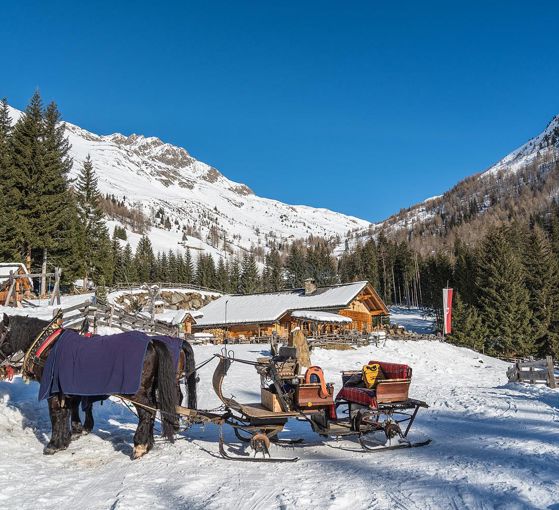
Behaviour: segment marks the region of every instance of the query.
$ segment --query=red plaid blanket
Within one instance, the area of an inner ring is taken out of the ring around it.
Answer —
[[[407,365],[403,364],[391,363],[371,360],[368,364],[379,364],[386,379],[407,379],[412,377],[412,369]]]
[[[370,389],[358,387],[343,387],[338,393],[336,397],[336,401],[343,400],[349,401],[349,402],[368,406],[372,408],[377,408],[376,392],[374,389]]]

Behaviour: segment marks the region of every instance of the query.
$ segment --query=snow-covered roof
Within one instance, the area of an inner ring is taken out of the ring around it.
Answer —
[[[194,319],[204,316],[202,312],[195,310],[172,310],[168,309],[160,313],[155,314],[155,318],[157,321],[172,325],[177,325],[183,323],[188,316],[190,316]]]
[[[295,318],[303,319],[315,322],[328,323],[351,323],[353,319],[341,315],[328,312],[321,311],[303,310],[300,310],[291,312],[291,316]]]
[[[27,269],[23,263],[11,262],[6,262],[4,263],[0,263],[0,285],[1,285],[8,281],[11,270],[15,274],[28,274]],[[29,279],[28,279],[32,286],[32,280],[30,277]]]
[[[197,327],[221,326],[230,324],[264,323],[277,321],[287,312],[295,310],[316,310],[342,308],[348,305],[367,285],[367,280],[353,283],[319,288],[312,294],[306,296],[304,289],[297,289],[286,291],[245,295],[225,295],[201,308],[205,316],[197,321]]]

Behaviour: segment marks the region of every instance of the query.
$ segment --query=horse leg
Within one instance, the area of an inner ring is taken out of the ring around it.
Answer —
[[[83,428],[80,417],[79,410],[81,399],[80,397],[72,397],[70,406],[71,410],[71,423],[72,439],[76,439],[81,436],[83,432]]]
[[[93,404],[90,402],[88,402],[85,408],[84,413],[85,411],[85,416],[83,428],[83,432],[84,434],[88,434],[92,431],[94,426],[94,422],[92,408]]]
[[[63,397],[54,396],[48,400],[49,410],[49,414],[51,419],[52,433],[51,439],[44,449],[43,453],[46,455],[50,455],[67,448],[71,440],[71,436],[69,424],[70,412]]]
[[[148,410],[141,406],[135,405],[139,418],[139,423],[134,438],[134,447],[132,457],[134,459],[140,458],[148,452],[152,448],[154,440],[153,439],[153,425],[155,418],[155,412]],[[153,406],[153,404],[147,398],[144,401],[146,405]]]

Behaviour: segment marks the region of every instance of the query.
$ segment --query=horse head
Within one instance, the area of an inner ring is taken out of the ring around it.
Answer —
[[[13,374],[11,367],[11,358],[15,351],[11,344],[11,336],[10,317],[4,313],[3,316],[2,321],[0,321],[0,380],[8,378]]]

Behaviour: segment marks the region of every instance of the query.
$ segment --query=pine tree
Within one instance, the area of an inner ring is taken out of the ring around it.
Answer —
[[[447,336],[447,340],[451,343],[473,349],[481,352],[484,348],[486,332],[476,308],[464,302],[459,293],[455,293],[453,306],[452,323],[452,334]]]
[[[241,268],[238,259],[234,259],[230,264],[229,271],[229,288],[231,293],[236,294],[241,292]]]
[[[90,156],[88,155],[84,163],[75,185],[77,207],[82,236],[81,251],[84,269],[84,287],[89,278],[93,278],[98,283],[101,277],[108,279],[110,272],[110,249],[108,231],[104,221],[104,215],[100,206],[101,196],[98,190],[98,183]]]
[[[72,166],[72,161],[69,156],[70,145],[65,133],[65,128],[55,103],[50,103],[44,113],[42,136],[42,172],[31,172],[31,185],[34,195],[29,204],[30,215],[29,222],[31,238],[28,243],[36,251],[35,259],[44,261],[47,254],[51,264],[62,268],[66,281],[71,281],[81,272],[82,260],[80,256],[80,241],[81,235],[74,196],[69,189],[67,175]],[[108,243],[109,243],[108,233],[105,237],[106,249],[105,253],[109,256]]]
[[[284,286],[283,275],[283,268],[280,253],[275,247],[266,255],[265,262],[265,277],[263,277],[264,290],[274,292],[281,290]]]
[[[151,242],[148,237],[144,235],[140,240],[137,247],[134,259],[134,264],[136,275],[141,283],[153,282],[155,277],[155,258]]]
[[[43,143],[44,131],[42,102],[39,93],[35,92],[23,114],[14,126],[10,139],[11,165],[4,186],[7,191],[6,201],[14,210],[18,211],[17,222],[12,227],[11,234],[13,250],[18,253],[20,259],[31,263],[31,253],[35,241],[39,234],[34,230],[35,216],[43,216],[47,212],[38,210],[38,204],[44,202],[40,197],[42,190],[40,185],[41,177],[45,171],[45,147]]]
[[[127,243],[122,253],[122,272],[124,276],[121,281],[131,283],[136,282],[140,279],[138,274],[136,268],[133,251],[129,243]]]
[[[197,263],[196,272],[196,281],[197,285],[204,287],[211,288],[216,288],[216,274],[215,263],[213,257],[209,254],[200,253]]]
[[[228,269],[224,260],[221,256],[217,264],[216,276],[216,289],[221,291],[225,293],[229,292],[229,278]]]
[[[0,100],[0,261],[5,260],[19,260],[17,251],[17,247],[14,243],[12,231],[17,230],[18,212],[6,199],[9,195],[8,183],[10,179],[11,162],[10,151],[11,120],[6,99]]]
[[[542,357],[548,355],[557,356],[559,352],[559,270],[557,260],[553,253],[551,244],[540,227],[535,227],[529,237],[529,241],[525,251],[526,281],[526,286],[529,292],[531,315],[531,323],[532,335],[538,355]]]
[[[305,274],[315,280],[316,284],[320,286],[333,284],[336,280],[336,269],[335,262],[331,256],[329,248],[325,242],[318,242],[318,243],[308,248],[305,258],[306,269]]]
[[[241,267],[240,290],[242,294],[251,294],[257,292],[260,287],[259,274],[254,255],[251,253],[244,255]]]
[[[286,260],[285,267],[288,285],[292,288],[299,288],[303,286],[305,278],[307,277],[307,265],[305,260],[305,256],[302,250],[298,245],[294,243],[291,246]]]
[[[361,255],[361,262],[363,270],[363,279],[367,280],[375,289],[379,289],[379,281],[378,262],[377,260],[378,256],[375,241],[371,239],[364,244]]]
[[[464,303],[475,305],[477,301],[476,274],[477,276],[477,255],[473,250],[469,249],[459,240],[457,240],[454,248],[455,262],[453,276],[453,280],[454,288],[457,289]]]
[[[483,243],[479,274],[477,282],[480,294],[481,318],[487,330],[486,352],[493,354],[502,354],[508,356],[522,356],[530,353],[533,349],[530,324],[531,316],[529,305],[529,293],[524,284],[525,278],[524,269],[518,255],[514,250],[510,237],[516,237],[516,232],[512,235],[507,228],[501,228],[490,231]]]
[[[178,258],[176,253],[169,249],[168,256],[168,277],[170,282],[179,282],[178,273]]]
[[[194,277],[195,273],[191,254],[189,249],[187,249],[186,254],[184,258],[184,268],[182,276],[181,282],[188,283],[194,283]]]
[[[120,241],[116,235],[113,235],[111,246],[112,254],[112,280],[108,283],[119,283],[127,281],[127,276],[124,267],[124,256],[123,251],[120,245]]]

